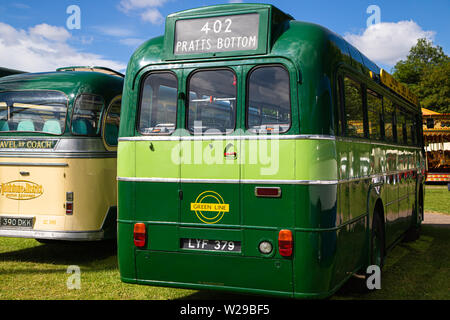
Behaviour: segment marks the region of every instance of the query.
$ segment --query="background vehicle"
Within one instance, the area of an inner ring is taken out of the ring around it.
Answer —
[[[423,108],[423,126],[424,140],[427,158],[427,178],[426,182],[433,182],[450,183],[450,114],[440,114]]]
[[[117,210],[116,167],[116,153],[123,81],[123,75],[98,67],[79,72],[77,66],[47,73],[29,73],[0,78],[0,236],[32,238],[40,240],[98,240],[115,237],[115,230]]]
[[[415,229],[422,221],[423,205],[424,157],[421,130],[421,112],[416,98],[391,77],[338,35],[318,25],[297,21],[269,4],[229,4],[195,9],[169,15],[166,21],[166,34],[143,44],[131,58],[125,82],[118,154],[118,254],[121,279],[129,283],[232,291],[294,297],[325,297],[331,295],[353,274],[373,264],[382,266],[386,252],[402,238],[406,231]]]
[[[25,73],[25,72],[17,70],[10,69],[6,68],[0,67],[0,78],[3,77],[16,74]]]

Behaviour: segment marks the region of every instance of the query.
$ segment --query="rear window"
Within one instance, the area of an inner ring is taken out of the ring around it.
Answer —
[[[143,134],[160,134],[164,135],[171,134],[175,131],[176,126],[178,90],[178,82],[176,76],[169,72],[148,74],[143,84],[139,115],[138,130]]]
[[[0,92],[0,133],[15,132],[44,133],[52,135],[60,135],[65,132],[65,128],[67,109],[67,98],[62,92],[52,91],[12,91],[10,92]]]
[[[291,125],[290,87],[289,74],[282,66],[269,66],[267,67],[258,67],[251,72],[248,82],[247,124],[247,128],[252,131],[261,132],[274,132],[283,133],[288,131]]]
[[[236,76],[232,70],[206,70],[196,72],[190,77],[189,84],[189,102],[187,124],[190,132],[196,134],[229,134],[233,132],[235,128],[237,93],[236,85],[237,81]]]

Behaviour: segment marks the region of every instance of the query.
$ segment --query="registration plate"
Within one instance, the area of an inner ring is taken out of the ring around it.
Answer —
[[[184,239],[180,239],[182,249],[193,250],[209,251],[218,252],[241,252],[241,242],[239,241],[212,240],[198,239],[186,238],[182,238]]]
[[[0,217],[0,228],[8,228],[27,229],[31,229],[33,228],[34,220],[33,218],[29,218],[9,217]]]

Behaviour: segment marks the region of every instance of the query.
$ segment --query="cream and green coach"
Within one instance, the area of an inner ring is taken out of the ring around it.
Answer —
[[[114,238],[116,234],[117,198],[116,170],[117,166],[117,143],[123,83],[123,74],[104,68],[69,67],[46,73],[30,73],[8,76],[0,79],[0,236],[31,238],[44,242],[49,240],[86,241]]]

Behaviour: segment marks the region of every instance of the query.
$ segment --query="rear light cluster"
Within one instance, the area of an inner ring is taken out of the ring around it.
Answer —
[[[276,198],[280,198],[281,196],[281,188],[277,187],[256,187],[255,190],[255,194],[257,197]]]
[[[134,240],[134,243],[136,247],[141,248],[145,246],[146,244],[146,227],[144,223],[136,223],[134,226],[134,232],[133,236]]]
[[[291,231],[289,230],[281,230],[279,233],[278,242],[279,252],[281,256],[286,257],[291,257],[293,252],[293,236]]]
[[[65,206],[66,210],[66,215],[73,215],[73,209],[74,193],[72,192],[67,192],[66,195],[66,202]]]

